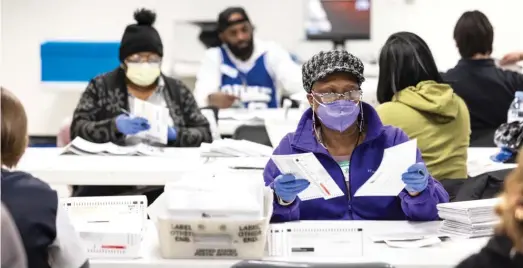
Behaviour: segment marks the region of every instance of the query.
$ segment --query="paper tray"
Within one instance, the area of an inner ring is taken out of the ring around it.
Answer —
[[[273,194],[271,190],[266,189],[264,196],[265,205],[264,210],[264,218],[260,219],[246,220],[240,220],[232,218],[224,219],[210,218],[212,219],[200,218],[196,219],[184,218],[174,218],[166,216],[159,216],[156,223],[159,239],[161,257],[168,259],[255,259],[262,258],[265,253],[265,248],[269,223],[273,209]]]
[[[225,221],[209,220],[203,219],[198,221],[190,220],[181,220],[165,219],[159,218],[157,226],[159,237],[161,257],[169,259],[181,258],[188,259],[192,258],[205,259],[214,259],[219,258],[232,259],[255,259],[262,258],[264,254],[268,225],[268,219],[262,219],[255,221],[239,221],[235,220]]]

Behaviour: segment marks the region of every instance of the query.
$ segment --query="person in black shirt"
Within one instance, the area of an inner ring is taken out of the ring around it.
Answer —
[[[24,152],[28,142],[27,131],[27,118],[24,108],[19,100],[8,90],[1,88],[1,94],[1,167],[1,201],[9,211],[20,234],[26,255],[28,268],[84,268],[89,267],[86,250],[78,234],[70,222],[67,213],[60,203],[57,193],[44,182],[25,172],[11,170],[18,163]]]
[[[493,40],[493,28],[487,17],[479,11],[470,11],[464,13],[458,21],[454,30],[454,38],[460,54],[462,58],[455,67],[449,70],[444,75],[444,80],[451,85],[454,90],[466,103],[470,112],[471,128],[471,146],[493,146],[493,134],[496,128],[507,121],[507,115],[509,107],[515,96],[515,91],[523,90],[523,74],[499,69],[491,57]]]

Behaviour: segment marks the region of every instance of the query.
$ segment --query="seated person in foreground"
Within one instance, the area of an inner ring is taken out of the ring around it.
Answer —
[[[142,9],[134,13],[137,24],[128,25],[123,35],[120,47],[120,56],[121,66],[110,72],[98,76],[91,80],[83,94],[74,112],[71,127],[71,140],[78,136],[89,141],[97,143],[112,142],[121,145],[132,145],[141,141],[133,135],[150,128],[148,122],[143,118],[129,116],[126,111],[133,113],[132,100],[136,98],[161,106],[167,107],[169,111],[168,146],[185,147],[198,147],[203,142],[211,142],[212,138],[208,122],[205,117],[200,111],[190,90],[180,81],[162,74],[160,69],[163,53],[163,47],[161,39],[156,29],[152,27],[156,17],[151,11]]]
[[[401,177],[406,186],[399,196],[383,197],[354,197],[355,193],[372,175],[380,165],[385,149],[409,141],[408,136],[400,129],[382,124],[375,110],[368,104],[361,101],[361,84],[364,80],[362,61],[345,51],[330,51],[317,54],[303,65],[303,85],[308,94],[308,99],[311,106],[303,115],[295,132],[284,137],[274,152],[275,155],[283,155],[313,152],[345,195],[328,200],[320,199],[302,201],[296,196],[310,185],[308,181],[289,174],[281,174],[273,162],[269,161],[264,172],[265,183],[274,189],[275,196],[272,222],[283,222],[297,220],[404,220],[425,221],[438,219],[436,204],[448,202],[449,196],[440,183],[431,177],[421,158],[421,154],[417,151],[417,161]]]
[[[487,17],[479,11],[470,11],[464,13],[457,22],[454,31],[454,36],[461,58],[455,67],[447,71],[443,78],[466,103],[470,112],[471,130],[471,145],[486,147],[495,146],[492,141],[494,131],[502,124],[507,122],[507,112],[515,96],[515,91],[523,89],[523,74],[498,68],[491,56],[493,49],[493,28]]]
[[[495,235],[483,249],[478,253],[471,256],[458,265],[457,268],[519,268],[523,267],[523,153],[519,152],[518,167],[512,171],[505,181],[504,193],[501,196],[501,202],[496,210],[501,219],[501,223],[498,227]]]
[[[44,182],[24,172],[10,170],[15,167],[24,153],[28,142],[27,129],[27,118],[24,108],[19,100],[8,90],[1,88],[1,186],[1,201],[9,211],[20,234],[27,259],[28,268],[40,268],[53,267],[68,268],[89,267],[87,253],[79,236],[71,224],[66,211],[62,208],[57,193]]]
[[[376,109],[383,123],[400,128],[412,139],[416,139],[423,158],[431,175],[442,183],[452,199],[463,182],[467,177],[467,153],[470,136],[470,124],[469,113],[466,105],[460,97],[456,95],[451,87],[443,82],[428,45],[417,35],[407,32],[400,32],[390,36],[382,49],[379,61],[380,73],[377,94],[377,98],[381,105]]]
[[[258,108],[275,108],[280,106],[281,96],[288,96],[301,91],[301,79],[300,66],[294,62],[290,54],[275,43],[254,39],[253,35],[254,29],[244,9],[240,7],[232,7],[220,12],[218,19],[218,25],[219,37],[224,45],[208,49],[202,62],[201,67],[198,73],[194,93],[200,107],[213,106],[221,109],[226,108],[254,105]],[[244,99],[247,96],[257,95],[264,97],[266,101],[250,102]],[[283,90],[279,90],[278,81],[281,85]]]

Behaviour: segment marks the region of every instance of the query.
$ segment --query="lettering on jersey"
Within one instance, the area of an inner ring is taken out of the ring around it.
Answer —
[[[193,233],[190,225],[184,224],[172,224],[170,233],[176,242],[187,242],[187,243],[191,242],[191,239],[190,239],[193,235]]]
[[[260,95],[264,95],[264,100],[262,101],[267,103],[271,101],[272,89],[268,87],[256,86],[245,86],[237,84],[232,85],[228,84],[221,87],[221,92],[236,96],[241,98],[243,102],[253,101],[249,99]]]
[[[236,78],[238,76],[239,72],[238,70],[228,65],[224,64],[222,64],[221,66],[220,64],[220,69],[221,73],[226,75],[232,78]]]
[[[260,227],[257,223],[256,225],[249,225],[239,226],[239,230],[238,235],[243,241],[245,243],[250,243],[257,242],[262,233]]]

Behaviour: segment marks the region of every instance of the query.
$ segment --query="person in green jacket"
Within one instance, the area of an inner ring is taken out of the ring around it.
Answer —
[[[377,93],[377,98],[380,104],[377,111],[383,123],[401,128],[411,139],[416,139],[423,158],[431,174],[442,183],[452,199],[467,176],[467,149],[469,145],[470,129],[469,111],[465,103],[453,90],[448,84],[444,83],[431,52],[425,41],[414,33],[406,32],[399,32],[390,36],[381,50],[379,61],[380,70]]]

